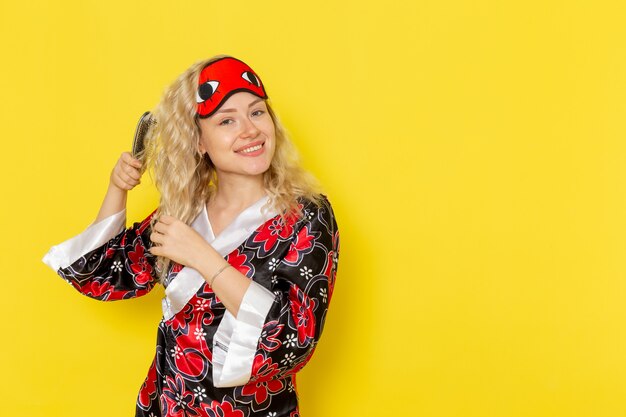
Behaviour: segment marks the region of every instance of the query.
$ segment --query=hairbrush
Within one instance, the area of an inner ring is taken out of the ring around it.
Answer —
[[[149,135],[152,129],[156,124],[156,120],[148,110],[140,118],[137,125],[135,132],[132,148],[132,156],[138,159],[142,159],[144,155],[145,146],[145,142]]]

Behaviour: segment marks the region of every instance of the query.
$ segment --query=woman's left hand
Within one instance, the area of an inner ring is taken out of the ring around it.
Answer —
[[[171,216],[166,215],[162,215],[154,226],[150,238],[157,245],[153,245],[149,250],[153,255],[166,257],[177,263],[194,268],[199,260],[206,256],[208,252],[214,251],[205,239],[192,228],[183,222]]]

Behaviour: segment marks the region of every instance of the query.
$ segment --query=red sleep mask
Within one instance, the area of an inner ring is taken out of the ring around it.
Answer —
[[[250,67],[240,60],[230,57],[226,57],[217,60],[204,67],[200,73],[196,97],[197,103],[197,115],[201,118],[206,118],[212,115],[224,102],[228,97],[237,92],[244,91],[249,92],[261,98],[266,99],[267,95],[260,79]]]

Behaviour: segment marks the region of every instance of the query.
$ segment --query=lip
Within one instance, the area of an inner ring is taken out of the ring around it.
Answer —
[[[264,145],[265,141],[266,140],[259,140],[252,142],[241,147],[235,150],[236,153],[240,153],[241,154],[243,150],[259,145]],[[259,151],[254,151],[253,154],[257,153]],[[262,147],[261,150],[263,149]]]

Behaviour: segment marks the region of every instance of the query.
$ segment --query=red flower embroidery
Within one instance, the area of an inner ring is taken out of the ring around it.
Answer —
[[[156,380],[157,376],[156,369],[156,357],[152,363],[149,370],[148,375],[143,383],[139,393],[138,400],[138,405],[145,409],[148,409],[150,405],[152,400],[156,398]]]
[[[208,372],[208,361],[212,360],[211,356],[207,355],[196,349],[192,348],[188,348],[176,351],[177,345],[175,351],[171,353],[174,358],[176,368],[187,378],[195,380],[205,377]]]
[[[110,283],[106,281],[103,282],[99,281],[93,281],[89,282],[80,288],[80,292],[91,297],[98,298],[106,300],[111,293],[113,289]]]
[[[304,226],[298,233],[295,240],[291,245],[289,250],[284,259],[286,263],[291,265],[295,265],[299,264],[305,254],[307,254],[311,252],[313,248],[315,239],[316,238],[315,234],[309,234],[309,226]]]
[[[293,232],[293,221],[283,222],[282,217],[277,216],[263,224],[258,232],[253,238],[253,242],[258,243],[262,243],[262,248],[264,253],[268,253],[271,252],[279,239],[283,241],[289,239]]]
[[[128,257],[131,262],[130,268],[133,273],[133,278],[135,282],[139,285],[144,285],[152,280],[152,268],[146,259],[144,255],[144,248],[140,240],[137,239],[134,246],[135,250],[128,253]]]
[[[110,247],[108,249],[107,247],[105,254],[105,258],[110,258],[115,254],[116,250],[116,248]]]
[[[210,417],[245,417],[244,413],[240,410],[235,410],[233,404],[229,400],[227,396],[220,402],[215,400],[211,402],[210,406],[205,406],[204,409]]]
[[[91,281],[82,286],[75,282],[71,284],[80,292],[90,297],[101,300],[118,300],[131,297],[139,297],[149,292],[151,288],[146,288],[142,290],[126,291],[128,290],[115,290],[113,286],[107,281]]]
[[[272,362],[271,358],[264,358],[262,354],[255,355],[252,371],[252,378],[249,383],[242,387],[241,392],[243,396],[254,396],[254,402],[261,405],[268,401],[269,397],[268,393],[274,394],[283,390],[285,386],[282,380],[278,379],[273,379],[279,372],[278,365]]]
[[[244,275],[249,276],[249,274],[252,270],[251,265],[248,260],[245,254],[241,253],[238,248],[229,254],[226,260],[232,266]]]
[[[304,345],[309,340],[313,338],[315,334],[315,317],[313,313],[316,303],[295,285],[291,286],[289,295],[290,299],[292,317],[296,325],[298,336],[298,341],[299,345]]]

